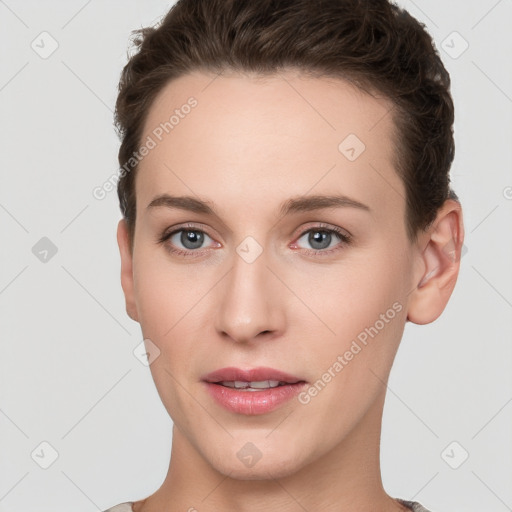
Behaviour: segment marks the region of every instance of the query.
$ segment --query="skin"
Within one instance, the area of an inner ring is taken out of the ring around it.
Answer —
[[[149,110],[142,141],[193,95],[199,104],[140,162],[136,181],[137,217],[132,253],[126,222],[121,220],[118,227],[122,283],[128,315],[140,324],[145,339],[149,338],[161,352],[149,366],[159,395],[174,423],[171,463],[164,483],[154,494],[134,504],[134,512],[197,510],[201,512],[226,511],[394,511],[406,508],[387,495],[381,483],[379,455],[380,429],[387,379],[407,321],[425,325],[440,316],[452,292],[458,274],[463,232],[460,204],[450,199],[442,206],[433,224],[412,242],[406,232],[405,188],[393,165],[394,128],[388,100],[371,96],[342,80],[306,77],[290,70],[266,78],[232,72],[217,76],[197,71],[174,80],[161,91]],[[219,368],[268,366],[288,372],[312,384],[323,375],[366,327],[373,326],[394,305],[402,308],[306,405],[294,399],[270,413],[257,416],[241,415],[222,409],[206,392],[200,376]],[[339,194],[366,205],[368,209],[346,206],[280,214],[280,205],[291,198]],[[152,200],[163,193],[208,201],[218,216],[165,207],[146,208]],[[166,230],[184,225],[206,233],[203,245],[194,250],[180,242],[180,233],[162,244],[156,241]],[[352,132],[367,146],[357,160],[349,161],[338,149],[339,144]],[[352,238],[348,245],[332,234],[324,249],[307,236],[336,226]],[[264,251],[250,264],[235,249],[250,235]],[[262,453],[257,464],[247,468],[236,454],[249,441]],[[188,252],[188,257],[171,252],[171,248]]]

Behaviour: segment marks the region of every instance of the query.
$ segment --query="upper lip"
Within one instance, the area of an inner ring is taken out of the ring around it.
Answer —
[[[265,367],[260,367],[248,369],[242,369],[234,367],[226,367],[214,371],[203,376],[202,380],[207,382],[214,383],[226,381],[256,382],[270,380],[284,382],[291,384],[305,381],[298,377],[276,369]]]

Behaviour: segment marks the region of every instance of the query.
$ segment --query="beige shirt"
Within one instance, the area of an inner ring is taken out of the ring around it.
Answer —
[[[431,512],[423,507],[420,503],[398,499],[399,502],[406,506],[410,508],[412,512]],[[133,502],[125,502],[113,507],[108,509],[103,512],[132,512],[132,506]]]

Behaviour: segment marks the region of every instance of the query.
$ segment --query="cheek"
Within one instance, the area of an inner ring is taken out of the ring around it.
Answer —
[[[150,366],[155,382],[159,388],[174,388],[173,377],[182,382],[184,378],[190,378],[189,372],[198,364],[208,357],[208,352],[204,353],[201,340],[212,339],[212,298],[220,273],[218,268],[205,266],[201,267],[191,264],[170,262],[163,250],[145,250],[141,248],[134,261],[134,285],[140,324],[144,338],[149,338],[160,350],[159,356]]]
[[[312,310],[317,311],[323,322],[329,329],[323,327],[312,317],[302,319],[302,325],[310,334],[309,339],[319,338],[313,329],[314,324],[319,333],[325,333],[312,349],[305,346],[305,352],[309,352],[311,375],[310,386],[302,397],[309,418],[315,428],[324,428],[326,437],[325,442],[334,442],[340,432],[349,430],[367,413],[383,391],[383,385],[391,368],[402,335],[406,316],[403,270],[404,262],[395,257],[395,262],[377,258],[354,265],[340,266],[323,281],[315,279],[317,286],[309,286],[305,295]],[[332,426],[328,431],[323,427],[327,423]]]
[[[159,354],[149,367],[158,393],[168,413],[178,425],[188,429],[187,422],[195,421],[194,416],[198,413],[189,394],[183,392],[183,386],[188,385],[190,366],[184,362],[197,362],[198,356],[194,352],[195,345],[191,341],[197,339],[201,339],[196,331],[196,319],[204,314],[202,297],[207,293],[208,284],[205,278],[205,273],[194,273],[184,265],[172,265],[159,254],[141,251],[136,259],[134,282],[139,319],[144,339],[149,338],[158,348]],[[205,419],[198,416],[198,421]]]
[[[384,249],[378,250],[373,248],[363,251],[347,253],[347,257],[334,264],[318,265],[300,262],[286,270],[285,280],[310,311],[304,316],[303,323],[309,318],[312,327],[314,322],[318,323],[319,335],[324,334],[327,340],[342,340],[355,336],[361,330],[379,320],[380,315],[385,313],[398,301],[402,306],[408,292],[409,263],[405,251],[390,253]],[[319,330],[323,322],[325,329]],[[396,305],[390,316],[396,312]],[[313,313],[318,317],[316,322]]]
[[[381,389],[379,378],[384,380],[389,372],[401,339],[406,318],[405,303],[408,291],[408,258],[405,248],[401,253],[372,249],[365,253],[361,252],[355,257],[348,256],[346,260],[335,267],[310,269],[300,291],[310,309],[318,315],[322,323],[309,313],[296,321],[310,334],[306,338],[316,339],[313,353],[310,347],[304,347],[304,351],[309,354],[313,374],[322,398],[316,399],[317,414],[321,414],[321,404],[342,404],[348,411],[363,411]],[[300,281],[296,279],[296,290]]]
[[[201,299],[203,293],[202,288],[207,285],[204,280],[204,273],[196,273],[190,266],[173,264],[168,261],[163,249],[152,250],[141,248],[134,258],[134,288],[139,316],[139,320],[145,336],[161,339],[171,336],[176,327],[182,320],[186,322],[186,316]],[[198,275],[203,276],[198,279]]]

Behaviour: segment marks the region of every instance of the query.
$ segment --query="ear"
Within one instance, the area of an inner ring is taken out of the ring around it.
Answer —
[[[121,283],[125,298],[126,310],[129,317],[133,320],[138,322],[138,316],[137,312],[134,292],[133,273],[133,260],[130,245],[129,232],[126,221],[123,219],[119,221],[117,231],[117,240],[119,248],[121,260]]]
[[[426,324],[432,322],[438,318],[444,309],[452,293],[459,273],[461,254],[464,238],[464,231],[461,204],[451,198],[442,205],[432,225],[419,235],[417,240],[418,248],[415,265],[416,270],[414,278],[415,287],[410,296],[407,319],[415,324]]]

